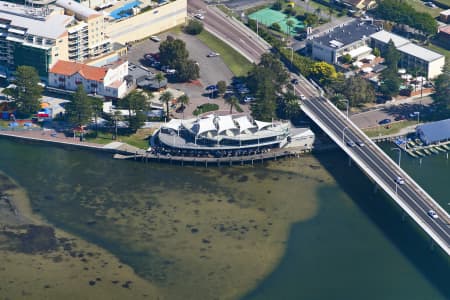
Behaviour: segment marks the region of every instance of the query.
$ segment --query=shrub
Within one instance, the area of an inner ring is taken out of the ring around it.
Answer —
[[[203,28],[203,23],[199,21],[195,20],[190,20],[185,28],[185,32],[192,35],[196,35],[202,32]]]
[[[193,111],[193,115],[197,116],[198,115],[208,112],[213,111],[215,111],[219,109],[219,107],[217,104],[211,103],[206,103],[201,105],[200,105]]]

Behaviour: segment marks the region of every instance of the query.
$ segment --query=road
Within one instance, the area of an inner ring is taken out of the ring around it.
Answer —
[[[303,109],[356,163],[381,187],[416,221],[416,223],[450,256],[450,229],[449,225],[450,217],[421,187],[374,143],[352,122],[345,117],[330,101],[319,94],[320,87],[314,86],[304,78],[295,74],[290,75],[299,79],[299,84],[295,86],[296,94],[305,94],[306,98],[301,104]],[[239,36],[231,34],[226,42],[245,49],[249,47],[254,49],[253,55],[261,55],[267,51],[259,46],[255,39],[248,39],[245,47],[239,43]],[[218,23],[222,31],[233,31],[233,26],[221,19]],[[366,145],[362,147],[358,146],[352,147],[346,146],[346,140],[363,141]],[[431,218],[427,213],[431,208],[439,215],[438,219]],[[398,176],[405,178],[405,184],[396,184],[394,180]],[[209,26],[217,26],[216,19],[212,18],[208,21]],[[200,0],[190,0],[190,4]]]
[[[307,98],[302,104],[304,110],[315,122],[319,124],[338,145],[357,162],[361,169],[376,181],[422,228],[450,255],[450,230],[449,226],[450,218],[447,212],[445,211],[407,174],[358,128],[350,121],[327,99],[318,95],[313,86],[304,79],[296,88],[298,93],[303,93]],[[347,141],[363,141],[365,146],[357,146],[351,147],[347,145]],[[439,215],[438,219],[431,218],[427,212],[432,209]],[[394,179],[398,177],[405,178],[405,184],[397,184]]]
[[[222,39],[252,62],[258,63],[260,59],[261,54],[267,52],[269,49],[268,45],[258,37],[252,34],[251,30],[241,23],[236,21],[223,13],[218,9],[213,6],[208,6],[201,0],[188,0],[188,14],[192,15],[196,13],[201,12],[204,16],[203,22],[205,29]]]

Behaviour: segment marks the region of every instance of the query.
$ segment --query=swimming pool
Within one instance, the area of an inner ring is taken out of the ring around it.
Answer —
[[[139,6],[142,2],[137,0],[130,3],[126,4],[121,7],[110,12],[110,16],[117,20],[118,19],[120,19],[132,16],[132,11],[130,10],[134,7]]]

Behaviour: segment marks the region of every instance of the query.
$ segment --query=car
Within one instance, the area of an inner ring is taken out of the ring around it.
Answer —
[[[218,89],[217,85],[210,85],[205,88],[205,89],[209,91],[213,90],[217,90]]]
[[[346,142],[349,147],[354,147],[357,145],[351,140],[349,140]]]
[[[301,100],[306,100],[306,99],[305,95],[301,94],[299,96]]]
[[[364,142],[360,140],[356,140],[356,144],[361,147],[364,147],[365,145],[365,143]]]
[[[299,82],[299,80],[295,78],[291,80],[291,83],[295,85],[297,85]]]
[[[247,88],[242,88],[238,89],[238,92],[241,94],[245,94],[250,92],[251,91]]]
[[[162,66],[161,69],[164,73],[171,75],[175,74],[176,72],[176,70],[174,69],[172,69],[168,66]]]
[[[160,42],[161,41],[159,37],[157,36],[150,36],[150,40],[151,40],[155,42]]]
[[[204,15],[200,13],[196,14],[195,13],[194,17],[200,20],[203,20],[204,19]]]
[[[215,57],[220,56],[220,54],[216,52],[211,52],[207,54],[207,57]]]
[[[393,180],[398,184],[400,185],[404,185],[405,183],[404,179],[402,177],[398,176]]]
[[[406,119],[406,117],[402,115],[397,115],[399,116],[396,116],[394,120],[397,121],[401,121]]]
[[[438,219],[439,217],[435,211],[431,209],[431,210],[428,211],[428,215],[432,218],[434,219]]]
[[[253,101],[254,101],[255,98],[250,96],[247,96],[243,98],[243,102],[245,103],[249,103]]]
[[[379,122],[380,125],[383,125],[391,123],[391,119],[385,118],[387,119],[384,119],[380,121]]]

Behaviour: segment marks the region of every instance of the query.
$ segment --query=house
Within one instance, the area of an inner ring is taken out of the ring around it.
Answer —
[[[438,37],[441,42],[445,45],[446,45],[449,50],[450,48],[450,25],[445,25],[447,26],[440,27],[438,30]]]
[[[125,96],[127,92],[127,83],[124,78],[128,75],[128,61],[119,61],[107,67],[97,67],[75,62],[59,60],[49,71],[48,82],[48,87],[62,90],[75,91],[80,84],[82,84],[86,92],[92,94],[112,98],[121,98]]]
[[[416,132],[420,138],[426,145],[447,141],[450,139],[450,119],[449,119],[428,123],[417,126]]]
[[[449,24],[450,22],[450,9],[446,9],[448,10],[441,11],[439,16],[439,20],[444,23]]]
[[[355,10],[367,10],[372,8],[375,7],[376,3],[376,1],[372,0],[343,0],[342,3],[348,7]]]

